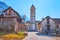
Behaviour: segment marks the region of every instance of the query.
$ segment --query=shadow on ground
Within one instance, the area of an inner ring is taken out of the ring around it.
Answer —
[[[41,36],[45,36],[52,37],[56,37],[56,35],[49,34],[37,33],[36,34],[36,35]]]
[[[28,32],[37,32],[37,30],[28,30]]]

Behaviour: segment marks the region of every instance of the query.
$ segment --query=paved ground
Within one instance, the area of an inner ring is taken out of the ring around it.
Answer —
[[[37,32],[28,32],[28,36],[22,40],[60,40],[60,38],[58,37],[52,37],[46,36],[42,36],[38,35],[40,36],[36,35]]]

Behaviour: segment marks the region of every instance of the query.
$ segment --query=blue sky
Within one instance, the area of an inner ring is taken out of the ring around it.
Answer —
[[[35,6],[36,10],[36,20],[40,20],[45,17],[48,16],[55,18],[60,18],[60,0],[0,0],[1,1],[5,2],[8,6],[10,6],[15,10],[21,15],[25,15],[30,18],[30,8],[32,4]]]

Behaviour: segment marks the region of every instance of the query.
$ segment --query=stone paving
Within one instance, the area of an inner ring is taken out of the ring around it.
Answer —
[[[28,32],[28,36],[22,40],[60,40],[60,37],[54,37],[44,36],[40,36],[39,34],[39,36],[35,34],[38,32]]]

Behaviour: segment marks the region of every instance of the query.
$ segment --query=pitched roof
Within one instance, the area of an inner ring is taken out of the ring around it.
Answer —
[[[60,24],[60,18],[52,18],[49,16],[48,16],[44,18],[43,19],[42,21],[47,18],[49,18],[53,20],[56,24]]]
[[[36,21],[36,23],[41,23],[41,21]],[[25,22],[28,23],[30,23],[30,21]]]
[[[14,10],[13,8],[9,7],[2,12],[4,12],[8,10],[9,9],[11,9],[20,17],[19,13]]]
[[[53,19],[56,24],[60,24],[60,18],[53,18]]]
[[[32,8],[36,9],[34,5],[32,5],[31,8],[32,10]]]
[[[0,13],[0,17],[3,17],[5,15],[1,14]]]

